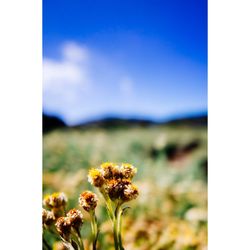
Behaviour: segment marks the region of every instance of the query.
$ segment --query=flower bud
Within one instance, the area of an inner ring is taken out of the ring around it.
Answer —
[[[91,169],[90,170],[88,176],[88,181],[93,185],[96,187],[102,187],[105,181],[101,171],[99,169],[95,169],[93,168]]]
[[[94,210],[96,208],[98,200],[97,195],[94,193],[89,191],[85,191],[80,195],[79,200],[79,204],[82,208],[88,212],[91,210]]]
[[[74,228],[78,233],[83,223],[83,216],[80,210],[78,210],[74,208],[74,209],[69,210],[68,214],[67,212],[67,217],[68,217],[73,228]]]
[[[70,218],[66,217],[60,217],[59,219],[58,217],[56,224],[55,222],[56,229],[59,233],[61,236],[62,237],[67,241],[69,241],[71,230],[71,223]]]

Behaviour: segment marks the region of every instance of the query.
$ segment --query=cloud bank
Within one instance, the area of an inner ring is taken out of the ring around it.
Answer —
[[[60,58],[53,58],[45,57],[43,61],[43,106],[45,111],[58,114],[63,117],[68,124],[75,124],[87,117],[93,115],[100,113],[105,112],[104,106],[112,112],[119,111],[114,102],[125,97],[133,96],[134,88],[134,81],[130,75],[121,67],[113,63],[106,57],[92,50],[85,45],[69,41],[71,42],[64,42],[60,48]],[[109,99],[112,94],[113,101]]]

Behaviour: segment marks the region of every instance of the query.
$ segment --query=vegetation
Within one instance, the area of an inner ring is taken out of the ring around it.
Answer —
[[[139,127],[112,128],[64,129],[53,131],[44,135],[43,166],[43,187],[44,195],[56,192],[64,192],[68,198],[65,210],[69,211],[69,217],[74,214],[81,217],[77,211],[81,212],[83,223],[79,229],[85,249],[95,249],[158,250],[185,250],[192,249],[203,250],[207,249],[207,186],[206,182],[207,164],[207,136],[206,127],[177,127],[161,126]],[[120,198],[111,192],[112,211],[108,215],[106,209],[107,201],[99,187],[94,187],[94,182],[88,182],[89,169],[109,161],[123,163],[128,162],[137,167],[137,173],[133,180],[139,191],[139,195],[136,200],[131,200],[128,204],[131,209],[121,210],[124,208],[116,210]],[[94,210],[94,214],[79,205],[79,196],[85,189],[95,193],[98,197],[98,204]],[[64,249],[59,235],[45,229],[44,234],[44,250],[48,244],[55,249]],[[117,210],[123,211],[122,227],[117,224],[117,213],[114,219],[114,215]],[[113,235],[114,228],[121,230],[118,235]],[[97,237],[96,245],[93,247],[93,241]],[[98,221],[98,231],[96,227],[96,217]],[[74,239],[77,243],[77,231]],[[53,215],[48,213],[48,219]]]

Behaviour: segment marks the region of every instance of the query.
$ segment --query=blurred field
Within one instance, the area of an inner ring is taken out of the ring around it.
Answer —
[[[69,199],[68,209],[78,206],[77,202],[79,194],[84,190],[89,189],[97,193],[87,181],[87,171],[92,166],[96,166],[105,161],[120,162],[128,162],[139,168],[135,180],[140,192],[139,198],[128,204],[131,208],[127,210],[123,223],[124,246],[126,250],[150,250],[189,250],[194,249],[205,250],[207,245],[207,185],[206,181],[207,167],[207,132],[206,127],[171,127],[165,126],[138,127],[107,129],[98,128],[80,129],[64,129],[53,131],[44,135],[43,144],[43,188],[44,194],[56,191],[64,191]],[[110,224],[101,201],[97,210],[98,219],[101,224],[100,249],[113,249]],[[90,224],[85,222],[82,230],[84,235],[88,235],[90,231]],[[47,237],[50,242],[57,240],[48,234]],[[85,220],[88,221],[88,215],[84,212]]]

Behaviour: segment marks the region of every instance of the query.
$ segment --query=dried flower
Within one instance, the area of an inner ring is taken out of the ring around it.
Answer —
[[[62,193],[54,193],[50,195],[46,195],[44,198],[43,202],[46,207],[47,205],[47,207],[52,209],[53,208],[58,208],[65,207],[65,206],[67,202],[67,198],[64,193],[60,192]]]
[[[102,187],[105,181],[101,171],[99,169],[95,169],[93,168],[91,169],[90,170],[88,176],[88,181],[93,185],[97,187]]]
[[[80,195],[79,199],[79,203],[81,207],[88,212],[95,209],[97,205],[98,199],[96,194],[90,191],[85,191]]]
[[[103,174],[103,177],[107,180],[109,180],[115,178],[120,178],[121,176],[121,174],[119,166],[114,163],[108,162],[101,164],[101,170]]]
[[[78,210],[74,208],[74,209],[69,210],[68,214],[67,212],[67,217],[69,218],[71,225],[77,232],[79,232],[81,225],[82,227],[83,221],[83,216],[80,210]]]
[[[124,190],[125,189],[127,185],[131,184],[130,180],[126,179],[113,179],[107,182],[107,184],[106,189],[109,196],[111,200],[115,200],[118,199],[122,200],[123,196]]]
[[[130,179],[132,179],[137,172],[137,168],[136,168],[132,165],[128,163],[123,163],[121,166],[121,171],[123,178]]]
[[[130,184],[126,186],[124,190],[122,200],[125,201],[129,201],[135,199],[136,199],[139,194],[138,188],[134,185],[132,184]]]
[[[56,223],[55,224],[57,230],[61,236],[62,237],[67,241],[69,240],[71,231],[71,221],[69,217],[62,217],[58,218]]]
[[[55,217],[53,213],[54,212],[49,211],[45,209],[43,209],[42,214],[42,221],[43,225],[48,226],[49,226],[54,222],[55,218]]]
[[[90,183],[97,187],[101,188],[101,193],[105,192],[111,200],[119,200],[123,202],[129,201],[136,198],[138,195],[138,189],[130,183],[132,179],[137,172],[137,169],[132,165],[128,163],[123,163],[120,165],[110,162],[102,163],[100,167],[101,168],[91,169],[89,173],[89,179]]]

